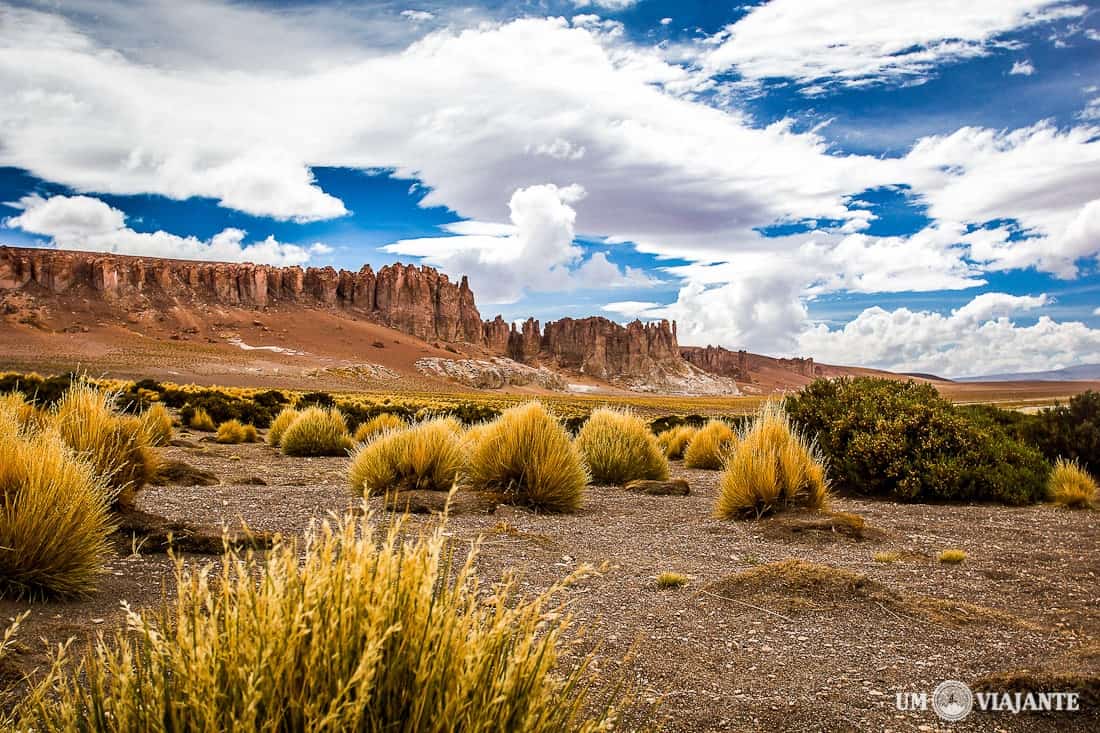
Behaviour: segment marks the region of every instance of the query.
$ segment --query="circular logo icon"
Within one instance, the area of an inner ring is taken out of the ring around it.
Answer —
[[[940,718],[946,721],[953,722],[959,721],[967,717],[972,711],[974,699],[970,688],[963,682],[952,680],[948,680],[941,683],[935,688],[932,698],[932,708]]]

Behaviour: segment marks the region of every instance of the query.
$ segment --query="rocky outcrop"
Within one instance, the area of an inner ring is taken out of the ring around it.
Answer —
[[[422,374],[452,379],[466,386],[482,389],[499,389],[506,386],[536,386],[553,391],[564,391],[569,387],[559,374],[547,368],[528,366],[506,358],[496,357],[489,360],[461,359],[446,359],[430,357],[417,360],[415,366]]]
[[[772,369],[780,369],[811,379],[817,375],[813,357],[775,358],[749,353],[743,350],[735,351],[709,345],[705,347],[680,347],[679,351],[683,359],[711,374],[743,381],[750,381],[752,373]]]
[[[369,265],[356,272],[326,268],[277,267],[247,263],[216,263],[46,249],[0,247],[0,291],[25,291],[60,296],[97,297],[124,310],[201,304],[257,309],[290,305],[356,310],[367,318],[422,339],[481,344],[484,339],[482,322],[466,277],[456,284],[433,268],[398,264],[382,267],[376,274]],[[500,353],[508,351],[506,342]]]
[[[601,316],[581,319],[568,318],[547,323],[541,339],[539,358],[551,361],[559,367],[571,369],[602,379],[641,377],[655,376],[669,368],[677,368],[683,364],[676,341],[675,326],[667,321],[644,324],[637,320],[624,327]]]

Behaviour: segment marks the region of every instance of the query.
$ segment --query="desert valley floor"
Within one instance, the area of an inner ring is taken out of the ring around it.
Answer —
[[[897,691],[927,691],[946,678],[972,682],[990,675],[1025,671],[1036,678],[1100,673],[1100,565],[1100,512],[1073,512],[1044,505],[1016,508],[986,505],[905,505],[882,501],[835,498],[833,508],[866,519],[861,538],[790,515],[754,523],[711,519],[719,473],[686,469],[676,461],[672,474],[690,481],[690,496],[640,496],[616,487],[590,487],[582,511],[572,516],[543,515],[512,507],[452,516],[445,527],[460,554],[476,541],[481,546],[477,566],[484,581],[516,569],[522,592],[542,590],[586,563],[597,572],[567,589],[562,598],[586,631],[579,648],[595,648],[600,684],[624,677],[636,700],[627,712],[628,728],[652,724],[669,731],[742,730],[933,730],[945,727],[932,712],[899,712],[894,704]],[[217,485],[148,487],[141,493],[140,508],[174,519],[298,534],[314,522],[359,506],[346,487],[346,458],[290,458],[263,444],[220,445],[185,429],[164,456],[215,473]],[[122,600],[139,609],[158,606],[171,586],[172,560],[163,554],[143,554],[122,540],[97,593],[83,602],[38,604],[0,601],[4,619],[30,609],[12,675],[46,663],[45,643],[88,639],[123,622]],[[951,730],[1095,730],[1100,723],[1094,700],[1087,715],[975,714]],[[686,587],[660,590],[654,577],[665,570],[687,575]],[[937,553],[948,548],[964,549],[969,557],[959,566],[936,562]],[[433,515],[414,515],[411,527],[428,527],[439,520]],[[377,497],[370,502],[379,523],[388,516]],[[185,555],[185,562],[209,562],[209,558]],[[879,553],[893,554],[893,562],[875,561]]]

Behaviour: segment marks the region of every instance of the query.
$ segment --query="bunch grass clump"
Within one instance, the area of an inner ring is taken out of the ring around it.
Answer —
[[[116,507],[129,508],[133,506],[137,493],[156,473],[161,461],[151,444],[146,428],[141,418],[120,414],[114,407],[116,401],[113,394],[98,388],[84,380],[76,380],[49,412],[48,421],[70,448],[90,462],[96,472],[106,481],[112,502]]]
[[[941,564],[959,564],[966,560],[968,554],[964,551],[959,549],[947,549],[939,553],[938,559]]]
[[[499,418],[487,425],[471,450],[467,470],[467,481],[472,488],[500,493],[509,501],[552,512],[573,512],[579,509],[589,476],[580,453],[559,421],[537,401],[507,409]]]
[[[635,480],[663,480],[668,478],[668,463],[656,439],[645,421],[630,411],[602,408],[594,410],[577,436],[576,443],[589,468],[592,481],[598,484],[623,485]]]
[[[661,432],[657,436],[657,440],[667,459],[672,460],[682,459],[688,446],[698,431],[696,427],[689,425],[680,425]]]
[[[399,416],[391,413],[381,413],[359,425],[354,434],[354,442],[359,443],[364,443],[386,432],[400,430],[407,426],[406,421]]]
[[[712,419],[693,436],[683,454],[685,466],[689,468],[712,470],[721,470],[729,454],[737,441],[737,436],[733,429],[726,423],[720,420]]]
[[[1100,488],[1095,480],[1077,462],[1059,458],[1055,465],[1048,480],[1048,496],[1049,500],[1059,505],[1071,508],[1088,508],[1095,505],[1100,499]]]
[[[214,432],[216,429],[216,424],[210,414],[203,407],[197,407],[194,411],[188,423],[189,427],[195,430],[206,432]]]
[[[239,420],[233,419],[224,422],[219,425],[215,438],[216,442],[224,444],[235,444],[256,442],[258,439],[256,428],[252,425],[248,424],[242,424]]]
[[[688,580],[687,576],[677,572],[670,571],[666,571],[659,574],[656,578],[656,583],[659,588],[664,590],[680,588],[687,584]]]
[[[173,419],[167,408],[162,403],[153,403],[141,415],[142,424],[151,445],[156,446],[165,446],[172,440],[173,430]]]
[[[83,595],[93,590],[109,549],[108,536],[112,530],[109,493],[104,478],[96,473],[92,465],[72,451],[55,430],[32,431],[22,428],[10,413],[0,410],[0,597],[67,597]]]
[[[368,519],[357,522],[349,518],[334,527],[326,523],[308,535],[303,548],[284,539],[264,559],[227,554],[220,570],[178,568],[178,597],[159,614],[129,612],[128,632],[99,640],[77,665],[70,665],[65,652],[18,710],[19,729],[106,731],[390,731],[401,732],[592,731],[612,729],[615,715],[610,707],[590,713],[587,657],[560,664],[574,627],[555,601],[561,584],[530,600],[518,600],[509,580],[484,588],[475,575],[473,553],[454,572],[442,528],[412,542],[400,521],[379,535]]]
[[[273,447],[280,447],[283,435],[290,426],[298,417],[300,413],[297,409],[290,407],[284,407],[273,420],[270,425],[266,438],[268,444]]]
[[[23,393],[17,391],[0,395],[0,412],[6,413],[22,428],[32,428],[41,427],[44,422],[43,416],[34,405],[26,401]]]
[[[464,468],[466,455],[459,438],[445,419],[434,419],[403,430],[386,432],[374,440],[361,446],[352,458],[349,470],[349,478],[352,489],[357,493],[367,496],[399,490],[415,489],[449,491],[455,484]]]
[[[718,517],[726,519],[764,516],[794,506],[816,511],[824,508],[829,495],[823,462],[814,444],[791,425],[789,418],[780,406],[769,402],[745,430],[728,460],[719,485],[720,492],[715,512]]]
[[[289,456],[333,456],[344,455],[352,445],[343,416],[336,408],[311,407],[302,412],[285,431],[280,442],[283,453]]]

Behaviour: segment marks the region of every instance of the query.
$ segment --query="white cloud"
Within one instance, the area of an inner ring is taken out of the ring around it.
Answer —
[[[573,0],[574,6],[579,8],[592,7],[596,7],[610,11],[619,11],[627,9],[637,4],[641,0]]]
[[[825,293],[953,289],[981,285],[986,271],[1034,266],[1067,277],[1097,251],[1100,146],[1093,126],[1058,130],[1047,124],[1010,132],[970,128],[924,140],[902,159],[835,153],[818,132],[796,132],[789,119],[762,127],[736,109],[708,107],[698,95],[715,91],[715,80],[669,61],[662,50],[633,46],[614,21],[527,19],[504,23],[451,23],[441,6],[432,25],[451,25],[409,44],[349,44],[342,25],[268,12],[251,24],[255,8],[211,2],[188,4],[210,26],[208,39],[181,21],[184,3],[153,2],[175,31],[140,45],[139,14],[112,0],[73,0],[84,9],[112,6],[93,23],[41,12],[0,8],[0,162],[85,192],[210,197],[248,213],[305,221],[341,216],[347,208],[312,179],[311,167],[391,168],[422,183],[425,206],[444,206],[468,220],[443,227],[451,236],[398,242],[389,251],[431,261],[456,274],[469,273],[481,300],[515,300],[528,287],[547,289],[650,283],[641,272],[616,268],[604,251],[583,259],[573,240],[578,231],[614,246],[633,241],[643,253],[690,262],[668,272],[683,281],[677,301],[638,313],[678,318],[684,340],[774,351],[799,349],[811,299]],[[1066,3],[1013,0],[949,5],[922,2],[815,4],[778,0],[753,10],[711,49],[717,66],[732,64],[749,79],[780,75],[817,87],[920,80],[942,63],[990,52],[1006,32],[1079,11]],[[927,205],[934,223],[910,237],[868,237],[871,214],[853,198],[865,189],[901,184]],[[216,242],[132,232],[94,206],[64,239],[111,249],[123,241],[152,251],[162,241],[200,254]],[[767,239],[756,230],[778,223],[837,221],[835,229]],[[228,231],[217,243],[233,257],[252,245]],[[303,248],[269,240],[272,257],[309,257]],[[255,52],[264,33],[280,51],[269,65]],[[410,35],[414,25],[388,7],[387,15]],[[512,201],[511,223],[500,223],[504,201]],[[245,35],[238,53],[229,42],[235,29]],[[783,10],[774,28],[763,22]]]
[[[618,301],[605,304],[602,308],[603,311],[614,313],[622,317],[634,318],[646,316],[649,311],[660,307],[660,304],[652,301]]]
[[[667,26],[671,24],[673,20],[671,17],[665,17],[660,19],[660,24],[664,26]]]
[[[435,18],[435,14],[429,11],[408,9],[401,12],[400,15],[413,23],[419,23],[429,21]]]
[[[799,336],[798,348],[823,362],[870,365],[900,371],[930,372],[946,376],[962,376],[1012,371],[1037,371],[1100,361],[1100,329],[1092,329],[1079,322],[1057,322],[1041,314],[1033,325],[1017,326],[1012,317],[1035,310],[1049,303],[1047,296],[1014,296],[1001,293],[985,293],[946,315],[930,311],[915,311],[905,308],[888,311],[878,307],[869,308],[842,328],[833,330],[824,325],[808,329]]]
[[[1033,64],[1028,60],[1014,62],[1009,72],[1010,75],[1021,75],[1030,76],[1035,73],[1036,70]]]
[[[468,275],[481,303],[510,303],[520,299],[527,292],[549,292],[588,288],[599,289],[630,286],[646,287],[655,283],[644,272],[630,267],[621,269],[610,261],[605,252],[596,252],[584,260],[583,250],[574,243],[576,212],[572,205],[585,198],[584,188],[575,185],[560,187],[549,183],[515,190],[509,202],[511,225],[470,221],[443,226],[457,236],[431,237],[399,241],[381,248],[388,253],[419,257],[453,275]]]
[[[1093,315],[1098,316],[1100,316],[1100,307],[1098,307],[1093,311]]]
[[[712,39],[701,60],[710,71],[736,69],[745,79],[759,81],[771,78],[795,79],[805,94],[822,93],[837,86],[856,87],[886,83],[896,84],[919,83],[936,73],[938,66],[989,54],[1004,33],[1041,23],[1085,14],[1087,8],[1060,0],[970,0],[964,4],[951,0],[817,0],[776,0],[753,7],[745,16]]]
[[[136,231],[125,226],[125,214],[99,199],[86,196],[58,196],[46,199],[36,196],[25,197],[17,203],[23,212],[4,221],[5,226],[48,237],[52,246],[67,249],[111,252],[120,254],[202,260],[261,263],[279,265],[299,265],[308,262],[312,256],[331,253],[332,249],[320,242],[307,247],[279,242],[271,236],[262,241],[245,244],[246,232],[236,228],[227,228],[205,241],[192,236],[183,237],[162,231],[149,233]]]
[[[1077,116],[1077,118],[1086,121],[1100,121],[1100,96],[1089,101]]]
[[[1077,260],[1100,255],[1100,127],[1077,127],[1062,131],[1047,122],[1009,132],[967,127],[948,135],[930,137],[919,141],[905,159],[913,168],[911,178],[931,216],[948,226],[980,225],[1014,219],[1025,240],[1012,241],[1013,228],[998,225],[960,238],[970,247],[969,257],[991,271],[1033,267],[1066,278],[1077,276]]]

